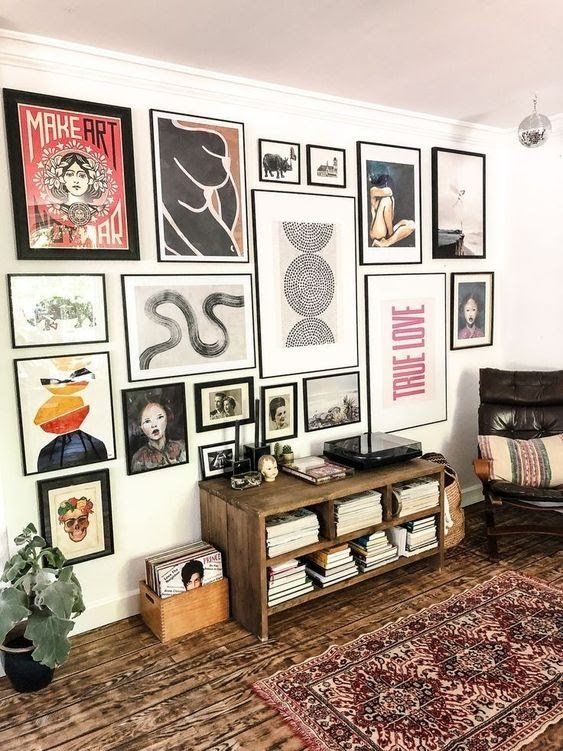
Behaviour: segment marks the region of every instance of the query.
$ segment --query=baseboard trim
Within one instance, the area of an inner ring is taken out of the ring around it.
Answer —
[[[483,492],[481,484],[476,484],[462,489],[462,507],[466,507],[477,503],[483,501]]]

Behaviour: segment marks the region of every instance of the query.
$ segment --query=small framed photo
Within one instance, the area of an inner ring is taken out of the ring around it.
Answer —
[[[18,348],[101,342],[108,342],[105,278],[103,274],[9,274],[8,278],[12,339],[13,348]]]
[[[235,441],[228,441],[221,443],[208,445],[199,447],[199,454],[202,479],[209,479],[227,474],[231,471],[234,459],[235,449]]]
[[[337,375],[308,378],[303,380],[305,422],[305,431],[310,432],[360,422],[360,395],[359,372],[356,371]]]
[[[49,545],[58,547],[66,558],[66,564],[75,564],[114,554],[114,549],[109,474],[107,469],[98,470],[38,481],[38,490],[41,526],[41,533]]]
[[[196,416],[196,432],[204,432],[232,426],[236,423],[243,424],[254,422],[254,388],[252,376],[222,381],[213,381],[194,385],[194,389]]]
[[[434,147],[432,151],[432,208],[433,230],[433,259],[486,258],[486,154]]]
[[[297,436],[298,423],[297,396],[297,383],[261,387],[261,400],[263,435],[263,443],[267,443]]]
[[[132,388],[122,391],[127,461],[127,471],[129,475],[160,469],[189,462],[186,411],[185,388],[183,382],[161,386]]]
[[[299,184],[301,180],[300,144],[280,141],[274,141],[259,139],[258,144],[260,181],[282,183]]]
[[[493,344],[494,290],[494,272],[472,272],[470,273],[452,273],[451,278],[451,350],[488,346]]]
[[[131,109],[115,106],[8,89],[4,89],[4,103],[18,259],[32,260],[139,260],[139,253]]]
[[[346,151],[344,149],[314,145],[309,144],[306,148],[307,154],[307,181],[308,185],[319,186],[326,186],[338,188],[346,188]]]
[[[99,352],[20,359],[14,361],[19,411],[22,453],[25,475],[54,471],[115,459],[115,448],[111,378],[108,352]]]

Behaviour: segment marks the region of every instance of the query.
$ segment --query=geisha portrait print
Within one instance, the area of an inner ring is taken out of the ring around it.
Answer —
[[[244,125],[240,123],[182,114],[151,110],[151,131],[152,135],[156,218],[159,260],[177,262],[248,262],[248,249],[244,149]]]
[[[37,260],[126,260],[139,258],[131,126],[131,111],[127,109],[4,89],[4,97],[18,258]]]

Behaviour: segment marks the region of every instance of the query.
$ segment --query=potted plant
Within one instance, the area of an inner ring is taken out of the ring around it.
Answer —
[[[44,687],[51,681],[55,667],[64,663],[71,649],[68,635],[75,625],[71,619],[84,611],[81,588],[71,566],[65,566],[66,559],[58,548],[48,546],[32,524],[28,524],[23,531],[14,541],[20,548],[6,564],[0,582],[6,584],[0,591],[0,649],[4,655],[4,667],[6,674],[17,691],[24,692],[34,691]]]
[[[291,465],[294,460],[294,454],[292,449],[290,445],[286,444],[287,445],[283,445],[281,453],[281,463],[287,465]]]

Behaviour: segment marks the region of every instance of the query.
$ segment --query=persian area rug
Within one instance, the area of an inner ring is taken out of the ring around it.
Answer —
[[[510,571],[446,601],[387,625],[344,646],[332,646],[323,654],[253,685],[253,690],[282,715],[309,748],[320,751],[516,751],[563,716],[563,592],[537,580]]]

